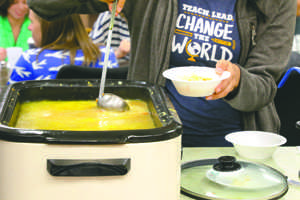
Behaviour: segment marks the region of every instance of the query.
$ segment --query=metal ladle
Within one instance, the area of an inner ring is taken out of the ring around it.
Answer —
[[[97,106],[105,110],[124,111],[129,110],[129,106],[127,102],[125,100],[118,96],[114,94],[110,93],[104,93],[105,80],[106,80],[107,67],[109,63],[109,57],[111,44],[112,34],[112,30],[114,25],[114,21],[116,10],[117,4],[117,0],[115,0],[113,4],[111,18],[109,26],[109,29],[107,42],[105,54],[104,63],[101,79],[100,85],[99,96],[97,100]]]

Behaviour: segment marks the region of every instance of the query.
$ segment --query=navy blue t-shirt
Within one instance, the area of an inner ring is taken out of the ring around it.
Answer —
[[[172,48],[170,62],[170,68],[180,66],[202,66],[215,67],[217,61],[223,59],[231,61],[236,64],[239,58],[240,48],[239,34],[236,22],[235,13],[235,6],[236,0],[203,0],[199,1],[191,0],[178,0],[179,11],[177,19],[175,34],[173,38]],[[198,98],[183,96],[178,93],[171,82],[167,79],[166,88],[169,96],[174,105],[183,124],[183,135],[218,136],[223,136],[230,132],[241,130],[241,122],[240,113],[221,99],[208,101],[201,97]]]

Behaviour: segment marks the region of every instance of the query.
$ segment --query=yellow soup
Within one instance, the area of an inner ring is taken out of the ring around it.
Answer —
[[[210,77],[205,77],[192,73],[194,74],[185,75],[180,78],[187,81],[205,81],[212,80],[212,78]]]
[[[85,101],[50,101],[46,100],[44,101],[26,102],[21,105],[19,114],[15,128],[29,129],[60,130],[94,131],[101,130],[121,130],[144,129],[156,128],[150,112],[146,102],[139,100],[126,100],[131,110],[123,112],[109,111],[105,111],[97,108],[95,100]]]

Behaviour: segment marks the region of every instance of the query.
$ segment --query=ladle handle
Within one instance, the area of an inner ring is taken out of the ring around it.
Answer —
[[[117,4],[118,0],[115,0],[113,4],[109,29],[107,41],[105,53],[104,64],[102,71],[102,73],[100,85],[99,96],[99,100],[103,97],[104,93],[104,89],[106,77],[107,69],[109,62],[108,63],[109,59],[110,51],[112,36],[112,28],[113,30],[115,16]]]

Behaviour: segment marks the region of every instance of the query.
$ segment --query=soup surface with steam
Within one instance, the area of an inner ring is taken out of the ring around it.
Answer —
[[[21,104],[15,127],[17,128],[30,129],[55,130],[65,130],[84,131],[119,130],[148,129],[154,128],[156,127],[150,111],[149,111],[147,103],[141,100],[126,100],[130,107],[129,111],[122,112],[110,111],[105,111],[97,107],[95,100],[71,101],[54,101],[45,100],[39,101],[25,102]]]

